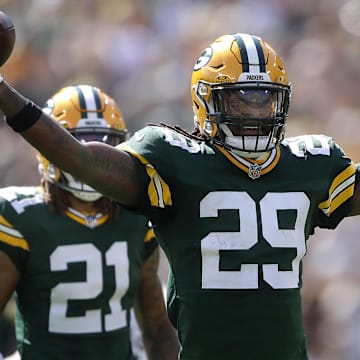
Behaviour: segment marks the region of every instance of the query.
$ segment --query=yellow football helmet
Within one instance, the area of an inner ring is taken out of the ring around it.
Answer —
[[[43,111],[48,114],[80,141],[99,141],[114,146],[126,140],[128,134],[125,123],[120,110],[118,106],[113,99],[101,90],[95,87],[87,85],[77,85],[75,86],[68,86],[63,88],[48,99],[43,108]],[[77,180],[70,174],[58,168],[47,160],[44,156],[38,153],[39,168],[39,172],[45,179],[58,186],[70,192],[76,197],[84,201],[94,201],[100,198],[102,195],[89,186]]]
[[[191,83],[191,92],[195,127],[210,140],[230,150],[234,150],[245,156],[257,155],[270,150],[284,137],[291,93],[291,87],[282,61],[280,57],[271,46],[258,37],[247,34],[236,33],[219,37],[203,51],[194,66]]]

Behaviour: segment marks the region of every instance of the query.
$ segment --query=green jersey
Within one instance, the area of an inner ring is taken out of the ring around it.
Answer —
[[[302,259],[306,252],[306,241],[317,227],[334,228],[349,211],[355,186],[356,166],[331,139],[323,135],[298,137],[285,140],[261,161],[251,161],[219,147],[166,127],[149,126],[138,132],[126,143],[119,146],[137,159],[146,186],[142,211],[152,220],[157,238],[167,256],[171,268],[168,297],[168,309],[170,317],[177,328],[181,345],[181,360],[231,360],[235,359],[258,360],[270,359],[279,360],[307,359],[300,298]]]
[[[44,201],[40,188],[32,187],[8,187],[0,190],[0,249],[8,255],[21,273],[21,278],[16,290],[17,312],[17,337],[19,350],[23,360],[76,359],[118,359],[133,359],[130,338],[130,310],[133,306],[139,282],[139,270],[144,260],[154,249],[157,243],[145,217],[131,213],[124,209],[120,209],[119,221],[111,223],[107,222],[108,216],[101,213],[89,216],[69,208],[64,216],[50,212]]]

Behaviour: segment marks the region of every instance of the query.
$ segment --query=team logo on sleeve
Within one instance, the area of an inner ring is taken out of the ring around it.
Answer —
[[[206,65],[210,60],[213,54],[213,49],[210,47],[208,47],[202,52],[200,56],[196,62],[194,67],[194,71],[196,71],[200,69]]]

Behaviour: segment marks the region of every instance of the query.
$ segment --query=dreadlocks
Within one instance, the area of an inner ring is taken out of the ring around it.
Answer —
[[[190,132],[182,128],[178,125],[176,125],[172,126],[164,123],[160,123],[160,125],[158,124],[150,124],[153,126],[159,126],[171,129],[176,131],[188,137],[190,137],[194,139],[195,140],[202,141],[206,141],[207,139],[204,135],[203,136],[198,128],[195,128]]]

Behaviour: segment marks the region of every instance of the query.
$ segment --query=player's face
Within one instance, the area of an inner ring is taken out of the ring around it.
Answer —
[[[267,90],[232,90],[224,92],[224,106],[226,115],[230,116],[247,118],[246,121],[246,129],[239,134],[240,128],[237,126],[229,126],[234,135],[243,135],[247,136],[256,135],[266,135],[269,130],[264,128],[259,134],[259,125],[258,120],[254,120],[254,129],[251,129],[251,120],[248,118],[271,118],[275,116],[276,102],[276,94]],[[241,119],[235,120],[234,118],[234,123],[237,121],[241,122]]]

